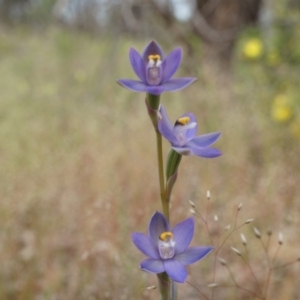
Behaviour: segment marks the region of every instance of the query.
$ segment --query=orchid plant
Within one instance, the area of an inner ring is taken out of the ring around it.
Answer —
[[[194,113],[186,113],[176,120],[174,125],[171,124],[164,106],[160,104],[160,96],[163,92],[180,90],[192,84],[196,79],[192,77],[172,78],[178,69],[182,58],[182,50],[176,47],[166,58],[160,45],[152,40],[146,47],[141,55],[133,47],[129,51],[129,58],[132,67],[139,80],[121,79],[117,81],[120,85],[132,91],[146,93],[146,106],[156,134],[156,142],[158,165],[158,174],[162,209],[162,213],[157,211],[152,216],[149,224],[148,235],[141,233],[132,233],[132,240],[135,245],[147,258],[141,262],[140,267],[144,271],[157,274],[160,292],[161,300],[177,299],[176,283],[184,283],[188,275],[185,266],[199,261],[212,251],[214,247],[208,246],[188,247],[194,235],[194,219],[191,217],[174,226],[170,226],[170,211],[169,207],[171,193],[177,178],[178,168],[183,155],[193,155],[206,158],[214,158],[220,156],[221,152],[217,149],[209,147],[217,141],[221,133],[217,132],[197,136],[197,122]],[[166,163],[166,174],[164,170],[164,163],[162,147],[162,136],[171,143],[171,148]]]

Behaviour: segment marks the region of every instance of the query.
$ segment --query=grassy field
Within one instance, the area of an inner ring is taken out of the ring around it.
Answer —
[[[138,264],[143,257],[131,242],[130,232],[146,232],[148,221],[155,210],[160,210],[154,135],[144,104],[144,95],[127,91],[116,84],[116,78],[136,78],[128,62],[128,50],[131,45],[141,51],[148,42],[117,38],[97,37],[52,27],[40,30],[0,27],[0,262],[0,299],[52,299],[158,299],[158,290],[147,290],[148,286],[157,284],[155,276],[139,271]],[[183,158],[172,200],[171,219],[173,224],[191,215],[189,200],[194,201],[198,210],[207,217],[210,235],[200,218],[196,218],[196,233],[193,244],[215,245],[230,232],[234,231],[217,254],[228,262],[224,267],[217,260],[215,272],[213,266],[217,255],[213,254],[189,268],[189,283],[179,286],[179,299],[203,299],[202,292],[210,299],[258,299],[250,291],[266,290],[269,269],[268,264],[276,256],[275,267],[294,261],[299,257],[300,187],[299,133],[297,129],[297,105],[291,105],[294,118],[282,123],[271,118],[275,96],[286,94],[299,101],[299,65],[276,60],[276,66],[259,61],[249,61],[242,56],[243,40],[238,47],[231,77],[216,71],[199,57],[195,59],[191,70],[183,66],[178,75],[196,76],[199,80],[182,92],[163,94],[162,99],[172,121],[188,110],[194,112],[199,121],[199,134],[217,131],[224,133],[216,145],[225,155],[211,161],[188,156]],[[300,299],[300,263],[271,271],[267,299]],[[251,218],[256,220],[238,230],[234,230],[237,208],[242,201],[243,205],[238,214],[237,225]],[[253,225],[260,230],[266,250],[253,232]],[[215,273],[215,281],[226,287],[208,288],[207,284],[212,282]],[[245,261],[229,248],[238,248],[245,256]],[[239,233],[246,235],[247,247],[243,246]],[[283,245],[278,245],[278,232],[283,234]],[[208,204],[205,196],[208,189],[212,196]],[[166,155],[170,146],[165,142],[164,150]],[[222,235],[224,228],[230,224],[231,228]],[[267,235],[268,230],[272,230],[272,237]],[[230,276],[229,267],[236,281]]]

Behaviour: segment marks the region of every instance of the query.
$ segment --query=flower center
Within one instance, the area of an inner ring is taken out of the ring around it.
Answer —
[[[191,122],[191,121],[190,117],[189,117],[185,116],[187,117],[182,117],[176,120],[174,127],[174,134],[176,137],[179,146],[183,146],[191,139],[188,139],[188,131],[196,126],[197,126],[196,122]]]
[[[150,85],[158,85],[161,83],[162,75],[162,69],[161,65],[162,63],[160,55],[156,54],[157,55],[149,55],[148,58],[148,62],[146,68],[146,75],[147,83]]]
[[[177,125],[186,125],[190,122],[190,118],[188,117],[181,117],[183,118],[179,118],[175,123],[175,127]]]
[[[163,232],[161,235],[160,233],[158,245],[159,251],[161,258],[166,259],[171,258],[174,256],[175,252],[175,242],[173,239],[173,234],[170,232]]]
[[[149,55],[148,58],[148,60],[152,60],[156,62],[159,60],[161,60],[161,59],[160,55]]]

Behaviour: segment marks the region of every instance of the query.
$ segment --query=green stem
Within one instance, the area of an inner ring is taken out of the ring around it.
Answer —
[[[165,199],[169,204],[172,191],[172,190],[177,179],[178,168],[182,158],[182,156],[175,151],[171,148],[171,149],[168,155],[166,169],[166,181],[167,179],[166,185]]]
[[[162,137],[159,131],[157,126],[158,120],[157,113],[159,108],[160,102],[160,95],[147,94],[146,99],[146,103],[149,115],[154,127],[156,135],[157,152],[158,166],[159,183],[160,189],[161,204],[162,204],[163,213],[168,221],[169,221],[169,201],[167,201],[166,196],[165,182],[164,175],[163,157],[162,142]]]
[[[158,111],[160,104],[160,95],[147,94],[147,102],[149,106],[150,107],[154,110]]]
[[[157,274],[159,286],[160,292],[160,300],[169,300],[169,293],[170,289],[169,284],[169,279],[168,275],[164,272],[163,273]]]
[[[157,132],[158,129],[157,128],[158,119],[157,114],[160,104],[160,95],[157,95],[147,94],[146,99],[146,104],[148,112],[148,114],[153,124],[154,128]]]
[[[171,284],[171,300],[177,300],[177,286],[176,282],[172,281]]]
[[[160,102],[160,95],[147,94],[146,98],[146,102],[148,113],[154,127],[156,135],[157,152],[158,168],[159,183],[160,189],[160,194],[163,213],[169,222],[169,202],[166,198],[166,192],[164,174],[163,156],[162,141],[162,137],[158,129],[158,117],[157,113],[159,108]],[[160,296],[160,300],[169,300],[170,291],[169,282],[169,276],[165,272],[157,275],[159,284]]]
[[[159,178],[160,188],[160,193],[163,212],[167,220],[169,221],[169,201],[166,199],[164,175],[163,159],[162,142],[162,137],[159,131],[157,129],[156,132],[157,149],[158,167]]]

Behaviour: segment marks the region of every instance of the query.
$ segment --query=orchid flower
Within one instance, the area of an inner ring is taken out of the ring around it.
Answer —
[[[166,91],[175,91],[183,89],[195,81],[196,78],[187,77],[171,79],[177,70],[181,61],[182,53],[181,48],[176,48],[165,58],[164,53],[159,44],[152,40],[146,47],[141,56],[134,48],[130,48],[129,57],[132,68],[140,80],[120,79],[117,82],[122,86],[130,90],[138,92],[146,92],[155,95],[159,95]]]
[[[148,230],[148,235],[141,233],[133,233],[132,238],[133,242],[138,249],[149,258],[142,261],[140,265],[141,269],[151,273],[159,273],[166,272],[173,281],[182,283],[186,281],[187,275],[187,271],[185,266],[196,262],[200,260],[213,250],[213,247],[208,246],[202,247],[188,247],[194,235],[194,221],[193,217],[187,219],[178,224],[172,229],[170,227],[167,220],[163,214],[156,212],[151,218]]]
[[[162,135],[170,142],[173,149],[174,150],[181,155],[194,155],[207,158],[213,158],[221,155],[222,154],[219,150],[214,148],[210,148],[210,145],[214,143],[218,139],[221,134],[220,132],[213,133],[196,136],[197,130],[197,124],[195,116],[193,113],[187,113],[183,115],[175,122],[174,127],[171,123],[167,115],[165,108],[161,104],[158,113],[159,114],[158,129]]]

